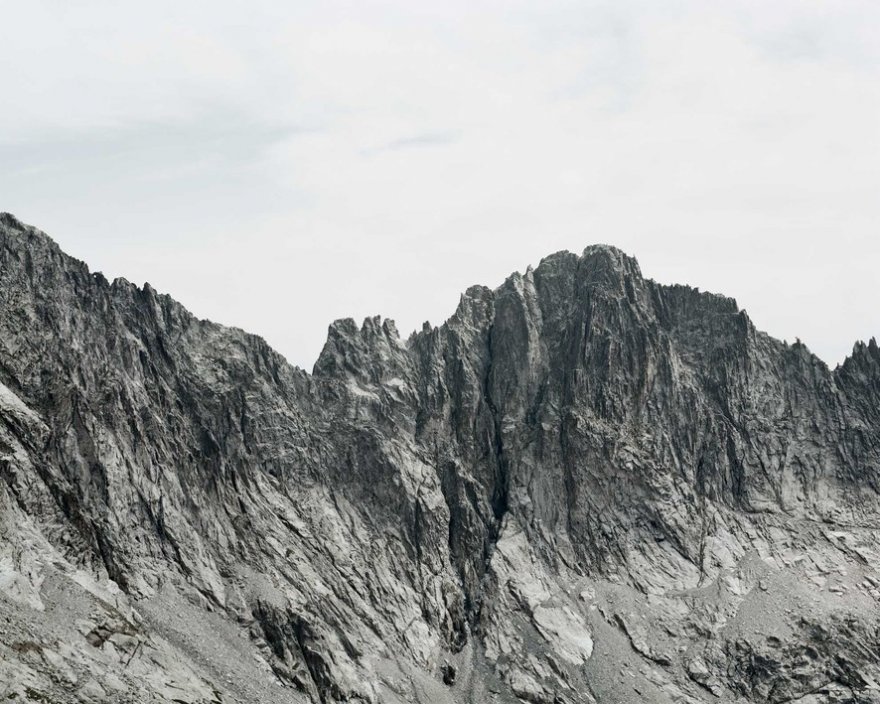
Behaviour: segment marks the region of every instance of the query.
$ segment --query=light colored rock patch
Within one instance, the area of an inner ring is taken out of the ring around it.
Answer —
[[[558,654],[569,662],[576,665],[585,663],[592,656],[593,642],[591,635],[582,618],[567,607],[552,607],[538,606],[533,613],[534,623],[541,634]]]

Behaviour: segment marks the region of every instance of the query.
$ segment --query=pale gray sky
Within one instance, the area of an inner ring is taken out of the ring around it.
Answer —
[[[760,327],[790,341],[798,336],[833,366],[850,351],[855,340],[880,333],[880,4],[876,0],[540,1],[235,2],[228,0],[134,3],[103,0],[0,1],[0,86],[0,207],[49,232],[65,250],[103,272],[167,291],[199,315],[259,333],[293,362],[310,370],[332,319],[380,314],[395,319],[404,335],[427,319],[437,325],[455,309],[460,292],[473,283],[492,285],[561,248],[578,252],[593,242],[613,243],[638,258],[645,274],[663,282],[687,283],[736,297]]]

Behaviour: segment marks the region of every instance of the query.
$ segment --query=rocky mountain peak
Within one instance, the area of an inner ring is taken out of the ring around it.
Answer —
[[[613,277],[630,278],[639,281],[643,278],[637,260],[615,247],[601,244],[586,247],[583,251],[581,258],[586,275],[593,277],[602,277],[606,280]]]
[[[402,369],[406,367],[406,348],[400,337],[394,321],[375,316],[365,318],[360,328],[351,318],[337,320],[329,327],[327,340],[314,367],[314,375],[323,377],[358,378],[373,385],[391,376],[404,374]]]
[[[554,254],[495,288],[469,287],[450,319],[401,341],[393,322],[379,317],[334,322],[312,375],[291,367],[260,338],[196,318],[168,296],[118,279],[111,283],[60,251],[45,234],[0,214],[0,688],[20,701],[482,703],[594,704],[598,702],[876,702],[879,696],[880,561],[875,532],[880,515],[880,354],[875,340],[859,345],[835,373],[800,345],[788,346],[759,332],[732,299],[644,279],[635,260],[608,245]]]
[[[12,214],[8,212],[0,212],[0,224],[1,224],[8,228],[19,230],[23,230],[25,226]]]

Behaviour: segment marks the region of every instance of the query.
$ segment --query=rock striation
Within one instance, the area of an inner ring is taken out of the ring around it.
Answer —
[[[196,318],[169,297],[120,279],[111,282],[62,252],[46,235],[6,214],[0,216],[0,701],[103,702],[621,703],[626,702],[880,702],[880,349],[872,339],[833,371],[800,344],[787,345],[757,330],[732,299],[644,279],[635,260],[608,245],[555,254],[496,288],[470,287],[450,320],[402,339],[391,320],[336,321],[311,375],[290,365],[258,337]]]

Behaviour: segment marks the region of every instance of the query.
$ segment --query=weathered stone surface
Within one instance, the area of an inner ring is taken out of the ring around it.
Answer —
[[[610,246],[554,255],[495,289],[471,287],[448,322],[402,340],[390,320],[336,321],[312,375],[293,367],[256,336],[197,319],[169,297],[118,279],[112,283],[62,252],[47,236],[4,213],[0,228],[0,699],[62,702],[738,702],[879,702],[880,693],[880,550],[877,546],[880,463],[880,350],[872,339],[833,371],[800,344],[787,345],[758,332],[732,299],[645,280],[634,260]]]

